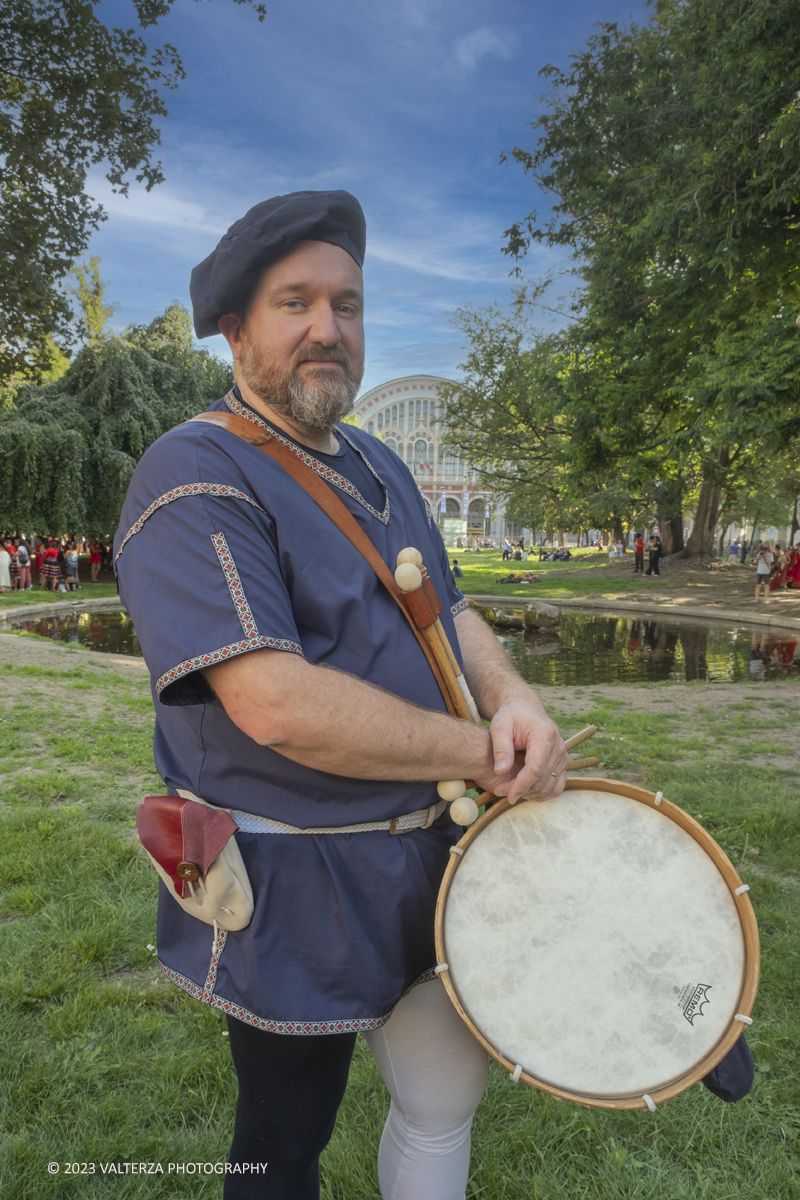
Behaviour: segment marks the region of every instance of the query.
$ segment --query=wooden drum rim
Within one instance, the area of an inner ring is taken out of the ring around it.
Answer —
[[[625,782],[607,779],[571,778],[566,781],[566,790],[594,790],[623,796],[653,808],[688,832],[702,847],[716,865],[729,889],[740,919],[744,944],[745,966],[736,1012],[744,1016],[750,1015],[757,994],[760,969],[759,933],[754,912],[747,892],[736,893],[742,882],[732,863],[709,833],[683,809],[663,798],[656,805],[656,793]],[[676,1096],[708,1074],[731,1049],[743,1031],[743,1023],[733,1020],[729,1028],[711,1051],[690,1071],[668,1085],[650,1092],[650,1099],[657,1104]],[[520,1078],[529,1084],[556,1097],[589,1106],[613,1109],[646,1109],[648,1105],[642,1096],[598,1097],[559,1089],[523,1071]],[[435,946],[437,963],[440,967],[447,962],[444,940],[444,913],[450,885],[463,857],[452,852],[440,886],[435,913]],[[480,1032],[463,1006],[447,969],[439,973],[452,1003],[472,1034],[503,1067],[513,1074],[516,1066],[497,1051]],[[456,845],[465,852],[487,826],[511,807],[505,798],[493,804],[467,831]],[[517,803],[532,804],[541,803],[533,799]]]

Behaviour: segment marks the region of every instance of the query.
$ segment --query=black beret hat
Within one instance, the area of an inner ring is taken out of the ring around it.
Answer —
[[[192,270],[190,285],[194,326],[198,339],[219,333],[218,321],[225,313],[236,311],[253,287],[264,268],[281,258],[296,244],[305,240],[323,241],[343,248],[359,265],[363,265],[366,242],[366,223],[362,209],[356,198],[346,191],[302,191],[268,199],[256,205],[230,227],[213,252]]]

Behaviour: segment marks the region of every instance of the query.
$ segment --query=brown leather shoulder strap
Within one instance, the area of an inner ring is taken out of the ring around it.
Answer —
[[[304,490],[368,563],[396,602],[408,621],[427,659],[451,716],[456,714],[450,695],[438,665],[426,640],[416,625],[391,571],[368,536],[332,489],[286,445],[275,438],[269,430],[255,426],[244,418],[231,414],[214,411],[202,413],[190,419],[216,425],[255,446],[276,461]]]

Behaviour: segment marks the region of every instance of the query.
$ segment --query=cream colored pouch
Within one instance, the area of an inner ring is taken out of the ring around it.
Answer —
[[[137,811],[137,827],[142,844],[173,898],[186,912],[207,924],[231,931],[241,930],[249,924],[254,910],[253,895],[246,869],[234,836],[239,827],[229,813],[196,797],[183,793],[178,796],[148,796]]]

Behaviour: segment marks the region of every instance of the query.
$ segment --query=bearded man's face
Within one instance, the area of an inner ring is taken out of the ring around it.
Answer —
[[[318,435],[328,431],[350,411],[360,386],[364,362],[363,301],[361,270],[348,253],[339,247],[319,242],[302,242],[264,273],[241,331],[241,343],[238,349],[238,369],[244,384],[280,415]]]

